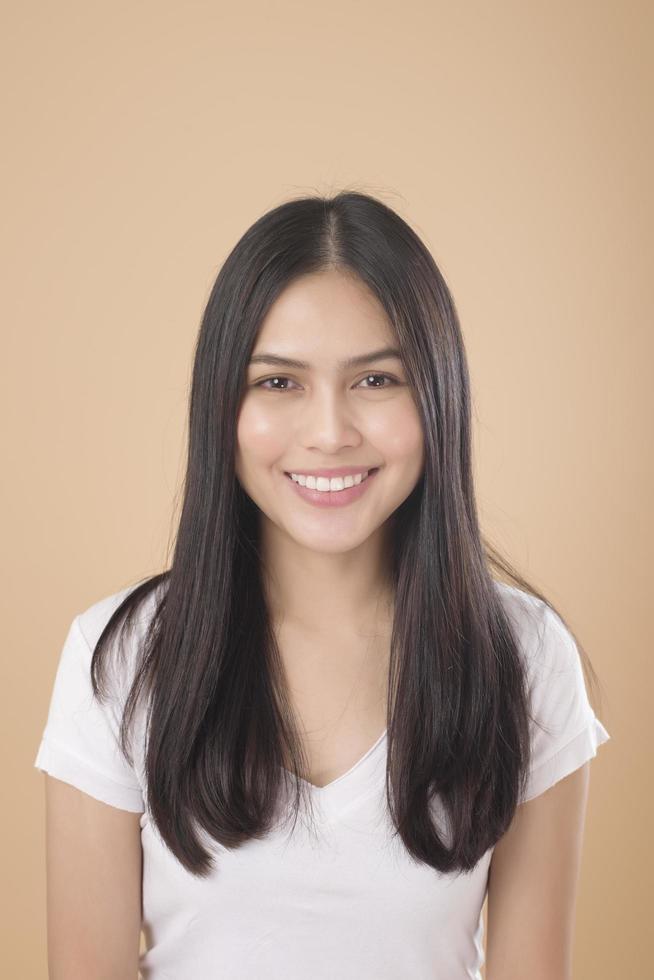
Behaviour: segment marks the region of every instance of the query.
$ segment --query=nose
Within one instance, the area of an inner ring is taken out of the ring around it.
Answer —
[[[327,454],[335,453],[343,446],[357,447],[362,440],[353,409],[344,395],[331,389],[326,389],[319,392],[315,391],[309,399],[303,400],[299,415],[299,440],[306,449],[314,448]]]

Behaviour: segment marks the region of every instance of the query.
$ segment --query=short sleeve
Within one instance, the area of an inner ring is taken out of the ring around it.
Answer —
[[[608,741],[611,737],[592,709],[587,694],[581,660],[576,643],[561,619],[551,608],[545,606],[531,686],[531,750],[532,754],[527,786],[520,802],[524,802],[541,794],[595,756],[600,745]]]
[[[120,751],[119,738],[121,707],[117,697],[102,703],[94,697],[90,671],[92,651],[81,628],[78,616],[72,621],[61,652],[53,686],[47,719],[35,761],[34,767],[70,784],[99,800],[115,807],[133,812],[145,811],[142,789],[136,773]]]

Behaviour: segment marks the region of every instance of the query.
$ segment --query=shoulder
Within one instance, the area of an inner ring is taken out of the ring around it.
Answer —
[[[149,624],[155,612],[159,590],[155,589],[147,595],[134,612],[129,628],[123,633],[124,626],[120,626],[120,632],[111,640],[107,655],[106,667],[108,684],[106,689],[124,697],[129,690],[139,664],[143,641]],[[130,594],[138,587],[137,583],[101,597],[82,609],[74,618],[69,630],[69,640],[78,650],[78,655],[83,661],[85,671],[89,672],[92,657],[99,639],[113,616]]]
[[[92,676],[92,657],[97,639],[127,590],[122,590],[94,602],[79,613],[72,621],[60,652],[51,693],[47,716],[35,762],[35,767],[101,801],[122,809],[138,812],[144,811],[143,741],[145,720],[140,711],[134,720],[136,737],[134,755],[130,760],[123,752],[121,724],[126,694],[133,679],[132,667],[138,663],[137,657],[132,655],[136,648],[129,644],[128,669],[112,655],[107,661],[107,670]]]
[[[127,598],[139,585],[129,585],[122,589],[102,597],[80,611],[75,618],[75,622],[88,645],[93,649],[112,616]],[[145,627],[153,615],[156,601],[156,590],[153,590],[141,604],[135,619],[135,626],[139,629]]]
[[[557,612],[541,599],[514,586],[495,581],[495,586],[509,620],[523,660],[530,686],[548,680],[552,680],[566,673],[581,670],[581,663],[575,639]]]

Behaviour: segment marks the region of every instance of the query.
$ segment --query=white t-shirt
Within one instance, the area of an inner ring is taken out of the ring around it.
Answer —
[[[112,707],[101,706],[93,699],[89,672],[92,649],[111,613],[129,592],[128,588],[98,601],[73,619],[61,653],[46,724],[34,766],[115,807],[142,814],[140,821],[143,856],[143,928],[148,948],[140,957],[140,972],[144,980],[285,980],[396,980],[405,976],[417,980],[481,980],[480,968],[484,961],[482,908],[486,893],[492,847],[469,874],[441,874],[408,858],[387,814],[385,796],[386,732],[349,771],[324,787],[310,787],[319,834],[312,834],[302,816],[291,835],[288,823],[264,840],[249,842],[232,852],[200,834],[215,855],[215,871],[204,880],[189,874],[162,842],[148,816],[143,754],[143,715],[139,712],[133,769],[121,756],[117,740],[122,705],[127,692],[127,678],[114,677],[116,697]],[[596,755],[598,746],[611,738],[588,702],[578,649],[559,618],[544,605],[513,586],[496,583],[517,632],[532,687],[532,710],[545,729],[532,724],[533,763],[524,800],[535,797]],[[154,606],[152,594],[138,621],[142,631]]]

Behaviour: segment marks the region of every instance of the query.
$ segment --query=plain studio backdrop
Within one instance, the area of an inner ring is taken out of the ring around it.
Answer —
[[[2,33],[4,202],[2,242],[3,608],[1,743],[4,751],[2,972],[28,980],[46,977],[43,776],[32,767],[65,631],[73,616],[96,600],[164,567],[185,454],[187,399],[192,350],[210,285],[233,243],[260,213],[290,197],[350,188],[380,196],[425,239],[451,288],[461,317],[473,384],[475,471],[482,529],[562,610],[586,647],[602,684],[601,716],[613,740],[593,763],[577,911],[574,977],[601,980],[641,978],[649,955],[652,808],[650,718],[654,681],[651,652],[652,458],[652,29],[650,4],[623,2],[476,3],[298,2],[59,2],[27,1],[4,8]]]

